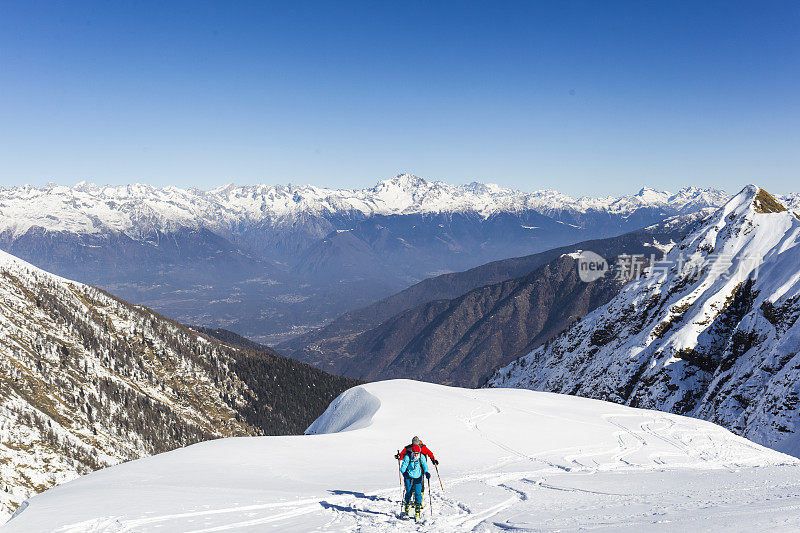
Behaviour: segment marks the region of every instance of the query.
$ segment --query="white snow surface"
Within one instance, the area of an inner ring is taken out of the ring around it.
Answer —
[[[528,192],[475,182],[465,185],[453,185],[402,174],[365,189],[333,189],[304,185],[225,185],[207,191],[174,187],[159,188],[144,184],[105,186],[82,182],[73,187],[51,184],[41,187],[28,186],[0,188],[0,233],[8,232],[17,238],[33,227],[84,234],[123,233],[138,240],[157,231],[168,232],[181,228],[205,228],[223,234],[243,223],[289,224],[303,215],[374,215],[455,212],[476,212],[486,217],[499,212],[517,212],[530,209],[547,214],[563,211],[577,213],[604,211],[625,215],[643,207],[656,209],[671,208],[682,214],[708,207],[719,207],[729,196],[721,190],[686,187],[674,194],[645,188],[633,196],[576,199],[552,190]]]
[[[66,532],[369,531],[538,531],[596,529],[619,531],[756,530],[798,530],[800,523],[800,461],[762,447],[709,422],[577,397],[515,389],[468,390],[405,380],[394,380],[358,386],[340,395],[303,436],[239,438],[211,441],[98,471],[30,498],[19,514],[0,529],[4,532]],[[444,491],[435,475],[425,505],[425,525],[399,519],[401,488],[394,453],[414,435],[419,435],[439,459]]]

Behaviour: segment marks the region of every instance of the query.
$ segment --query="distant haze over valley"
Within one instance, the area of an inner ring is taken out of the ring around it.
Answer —
[[[75,186],[15,187],[0,189],[0,248],[52,272],[101,287],[131,301],[147,305],[183,323],[229,329],[262,342],[277,343],[324,324],[344,312],[365,306],[433,275],[463,270],[498,259],[525,255],[588,239],[617,235],[656,223],[670,216],[722,205],[729,197],[724,191],[689,187],[672,194],[645,188],[630,196],[575,199],[552,190],[526,193],[489,184],[450,185],[409,175],[399,175],[366,189],[324,189],[311,186],[227,185],[206,191],[173,187],[158,188],[140,184],[114,187],[82,183]]]

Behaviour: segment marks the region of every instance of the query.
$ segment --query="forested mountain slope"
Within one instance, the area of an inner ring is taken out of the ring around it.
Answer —
[[[335,396],[356,382],[330,375],[309,366],[274,354],[234,348],[173,322],[144,307],[132,305],[95,288],[54,276],[0,251],[0,491],[0,510],[9,511],[28,495],[101,467],[218,437],[301,433]]]

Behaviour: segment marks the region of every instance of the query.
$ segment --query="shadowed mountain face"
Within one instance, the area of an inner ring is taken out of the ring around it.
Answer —
[[[257,351],[280,355],[271,348],[265,345],[258,343],[231,331],[220,328],[209,328],[201,326],[188,326],[192,329],[229,345],[242,347]]]
[[[612,238],[586,241],[573,245],[555,248],[540,253],[491,262],[465,271],[449,273],[426,279],[406,289],[366,307],[345,313],[326,326],[280,344],[277,349],[294,358],[308,362],[324,368],[338,368],[333,361],[336,357],[335,353],[344,353],[341,348],[357,335],[375,327],[406,310],[431,301],[456,298],[476,288],[524,276],[559,256],[584,249],[593,250],[607,257],[625,253],[641,253],[649,255],[657,250],[645,245],[655,241],[664,243],[681,238],[688,226],[701,217],[702,212],[694,215],[680,217],[647,229]]]
[[[532,211],[520,213],[499,213],[485,218],[476,213],[450,213],[374,216],[344,231],[336,231],[310,246],[296,261],[295,271],[320,279],[337,280],[369,277],[381,272],[385,277],[408,280],[417,280],[446,270],[461,270],[502,257],[518,256],[533,251],[544,250],[583,238],[587,230],[561,223]]]
[[[402,377],[453,385],[475,387],[484,381],[493,370],[544,342],[593,309],[605,303],[619,291],[621,284],[610,278],[590,283],[582,282],[578,277],[575,258],[565,256],[550,262],[527,276],[473,290],[455,300],[437,300],[405,311],[380,325],[356,337],[346,348],[349,358],[342,361],[341,373],[367,380],[376,380]]]
[[[403,377],[464,386],[477,386],[495,369],[548,340],[593,309],[605,303],[619,291],[621,284],[609,277],[587,284],[578,279],[575,259],[568,254],[581,250],[591,250],[606,257],[623,254],[662,255],[654,243],[668,243],[681,238],[700,215],[676,219],[667,224],[609,239],[590,241],[529,256],[494,262],[465,272],[448,274],[427,280],[369,307],[344,315],[325,328],[290,341],[278,347],[282,352],[325,369],[361,379],[372,380]]]

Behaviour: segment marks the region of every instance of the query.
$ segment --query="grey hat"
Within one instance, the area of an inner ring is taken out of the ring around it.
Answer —
[[[421,441],[420,440],[418,436],[414,436],[412,439],[412,445],[419,445]]]

